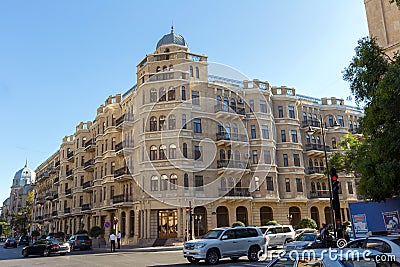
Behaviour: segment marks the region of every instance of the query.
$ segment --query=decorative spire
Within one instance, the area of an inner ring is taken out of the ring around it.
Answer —
[[[26,158],[25,169],[28,165],[28,162]]]
[[[175,32],[174,31],[173,20],[172,20],[171,33],[171,34]]]

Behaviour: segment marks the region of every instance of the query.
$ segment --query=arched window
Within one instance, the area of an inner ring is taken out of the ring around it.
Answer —
[[[153,88],[153,89],[150,90],[150,102],[152,103],[157,102],[157,90]]]
[[[325,182],[322,182],[322,189],[325,193],[327,190],[327,188]]]
[[[152,176],[151,179],[151,191],[158,191],[158,177],[156,176]]]
[[[193,77],[193,68],[191,65],[189,69],[190,75],[190,77]]]
[[[121,227],[120,225],[121,229],[120,227],[121,231],[121,237],[124,237],[126,233],[125,234],[126,224],[126,214],[125,212],[121,212]]]
[[[223,177],[219,179],[221,179],[220,183],[221,181],[221,190],[226,190],[226,179]]]
[[[235,122],[234,124],[233,122],[232,127],[232,139],[234,140],[238,140],[238,128]]]
[[[332,148],[335,149],[337,148],[336,138],[333,137],[332,140]]]
[[[225,125],[225,140],[230,140],[231,136],[230,138],[230,125],[231,124],[227,123]]]
[[[240,161],[240,153],[237,149],[234,153],[234,156],[236,161]]]
[[[168,94],[168,101],[170,101],[175,100],[176,96],[175,92],[175,88],[171,87],[169,87]]]
[[[163,115],[162,114],[159,118],[159,130],[161,131],[166,130],[166,120],[165,122],[166,117]]]
[[[174,144],[170,144],[169,149],[169,159],[175,159],[176,157],[176,145]]]
[[[308,113],[308,120],[311,124],[312,118],[312,117],[311,113]]]
[[[311,182],[311,192],[314,193],[316,192],[315,182]]]
[[[199,69],[197,66],[195,69],[196,75],[195,73],[197,79],[198,77],[199,79]]]
[[[243,206],[240,206],[236,208],[236,221],[240,221],[244,223],[246,225],[248,225],[248,215],[247,208]]]
[[[320,165],[319,163],[320,167],[321,170],[319,171],[323,172],[324,170],[323,171],[324,167],[324,164],[322,159],[320,159]]]
[[[184,175],[184,188],[186,191],[189,187],[189,180],[188,175],[186,172]]]
[[[268,206],[264,206],[260,208],[260,218],[261,226],[265,226],[268,222],[273,220],[273,211],[271,207]]]
[[[311,138],[312,144],[316,144],[316,141],[314,136],[311,136]]]
[[[150,130],[151,132],[156,131],[157,131],[157,118],[154,116],[150,118]]]
[[[321,186],[320,182],[317,182],[317,191],[320,192],[321,190]]]
[[[328,119],[329,121],[329,126],[332,127],[333,127],[334,123],[334,120],[332,115],[329,115]]]
[[[165,160],[166,158],[166,145],[160,145],[159,150],[159,160]]]
[[[236,112],[236,103],[235,99],[231,98],[230,101],[230,108],[234,111]]]
[[[333,222],[332,217],[332,213],[330,207],[325,207],[324,209],[325,219],[325,223],[328,224],[332,224]]]
[[[349,126],[350,130],[353,130],[353,127],[352,120],[349,121]]]
[[[313,206],[312,208],[311,206],[311,219],[312,219],[316,222],[317,226],[318,229],[320,226],[319,216],[319,212],[317,207]]]
[[[217,101],[216,106],[216,111],[220,111],[222,107],[221,98],[220,94],[219,96],[218,94],[216,97],[216,103]]]
[[[177,182],[178,178],[176,174],[172,174],[170,177],[170,189],[172,190],[176,190],[177,188]]]
[[[171,114],[170,116],[169,114],[168,121],[168,129],[170,130],[174,130],[176,127],[176,119],[175,115]]]
[[[156,72],[160,72],[161,71],[161,67],[159,66],[157,66],[156,71]]]
[[[225,160],[225,150],[224,149],[220,149],[220,160]]]
[[[321,145],[321,140],[320,136],[317,136],[317,144],[320,145]]]
[[[187,158],[188,157],[187,144],[188,143],[183,143],[182,149],[183,147],[182,152],[184,157]]]
[[[150,160],[157,160],[157,147],[153,145],[153,146],[150,147]]]
[[[217,215],[217,227],[228,227],[229,225],[229,214],[228,209],[224,206],[219,206],[216,211]]]
[[[306,135],[306,144],[310,144],[310,136],[308,135]]]
[[[187,123],[186,125],[187,121],[186,118],[186,114],[182,114],[182,129],[187,129]]]
[[[221,135],[219,136],[225,135],[224,127],[223,126],[221,122],[218,122],[217,127],[218,134]]]
[[[195,234],[198,238],[199,237],[203,235],[207,232],[207,212],[205,208],[200,206],[194,208],[194,226]]]
[[[310,157],[309,162],[309,168],[312,169],[313,169],[313,161]]]
[[[300,223],[301,217],[301,213],[299,208],[297,207],[290,207],[289,210],[289,214],[291,219],[290,222],[293,225],[298,225]]]
[[[132,237],[133,237],[135,232],[135,215],[133,210],[130,211],[129,226],[130,231],[129,236]]]
[[[253,192],[254,191],[260,191],[260,180],[258,176],[255,176],[254,179],[254,188],[251,188]]]
[[[163,191],[167,190],[168,188],[168,176],[164,174],[162,175],[161,176],[161,185],[160,190]]]
[[[302,114],[303,118],[303,122],[307,122],[307,116],[306,112],[303,112]],[[308,124],[309,126],[311,122],[308,122]]]
[[[231,189],[235,187],[235,183],[234,178],[230,177],[228,180],[228,188]]]
[[[166,89],[163,87],[162,86],[159,90],[159,99],[160,103],[162,101],[166,101]]]
[[[163,72],[167,71],[168,69],[168,67],[167,66],[163,66]],[[168,56],[167,56],[168,58],[170,57]]]
[[[224,97],[224,111],[227,112],[229,111],[229,102],[227,97]]]
[[[232,155],[232,153],[230,149],[227,151],[227,156],[228,160],[230,160]]]

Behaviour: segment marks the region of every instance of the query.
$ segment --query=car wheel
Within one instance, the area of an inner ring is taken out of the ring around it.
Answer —
[[[248,259],[253,262],[258,261],[259,259],[259,254],[260,248],[256,246],[252,246],[252,248],[251,246],[248,252]]]
[[[28,251],[27,250],[23,250],[22,254],[24,258],[25,257],[28,257],[29,255]]]
[[[230,257],[232,261],[238,261],[239,257]]]
[[[218,263],[219,259],[219,255],[217,250],[216,249],[212,249],[208,251],[206,255],[206,259],[205,259],[208,264],[213,265]]]
[[[49,256],[49,250],[48,249],[44,249],[43,254],[42,252],[42,256],[46,257]]]
[[[197,263],[201,260],[191,257],[187,257],[187,260],[191,263]]]

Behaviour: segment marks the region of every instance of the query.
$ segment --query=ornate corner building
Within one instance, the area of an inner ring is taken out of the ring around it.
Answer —
[[[160,39],[154,52],[146,56],[137,66],[137,84],[125,93],[108,97],[104,104],[100,105],[93,121],[79,123],[73,135],[64,137],[58,150],[37,168],[36,197],[33,214],[36,227],[45,233],[62,231],[71,234],[81,229],[88,230],[93,226],[103,227],[107,235],[113,228],[122,233],[124,244],[152,244],[156,239],[167,241],[184,240],[189,228],[196,237],[215,227],[228,226],[237,220],[249,225],[261,225],[273,219],[281,223],[297,225],[303,217],[312,217],[319,224],[332,222],[329,201],[328,181],[324,171],[324,146],[322,142],[321,126],[325,127],[328,154],[336,150],[340,137],[349,132],[356,132],[362,112],[356,108],[345,105],[343,100],[332,97],[319,99],[297,94],[294,88],[272,86],[267,82],[256,80],[240,80],[209,74],[209,64],[206,56],[190,52],[185,39],[172,31]],[[341,174],[342,220],[349,220],[348,202],[357,201],[355,176]],[[186,210],[189,206],[193,207],[192,226]],[[306,133],[310,126],[315,131],[311,137]],[[338,129],[332,127],[336,121],[341,125]]]
[[[400,50],[400,9],[396,5],[396,3],[392,3],[388,0],[364,0],[367,18],[368,23],[369,33],[371,37],[376,37],[378,45],[386,51],[388,55],[393,56],[395,52]]]

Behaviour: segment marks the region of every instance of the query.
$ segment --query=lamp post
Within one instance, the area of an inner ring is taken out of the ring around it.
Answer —
[[[326,168],[326,173],[328,181],[329,196],[330,204],[330,208],[332,221],[333,229],[336,238],[336,228],[335,224],[336,220],[335,220],[333,207],[332,200],[332,190],[330,178],[329,173],[328,159],[327,154],[325,137],[325,133],[324,129],[326,126],[324,122],[321,113],[320,116],[320,125],[319,125],[321,130],[322,138],[324,153]],[[309,126],[308,130],[305,132],[309,135],[313,135],[315,131],[311,129],[311,126]],[[338,121],[335,121],[333,127],[335,129],[337,129],[341,126],[336,122]]]
[[[195,216],[194,218],[197,223],[197,237],[199,237],[200,226],[200,222],[202,218],[202,216],[200,215],[195,215]]]
[[[289,222],[290,226],[292,224],[293,214],[287,214],[287,218]]]

